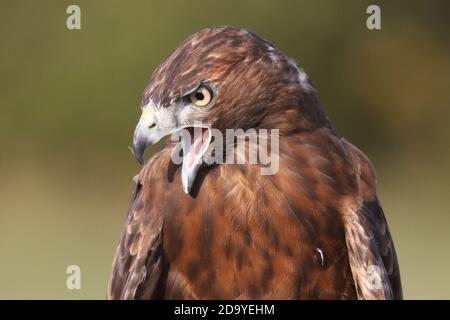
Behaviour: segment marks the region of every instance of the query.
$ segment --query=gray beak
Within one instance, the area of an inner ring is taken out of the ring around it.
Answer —
[[[161,131],[157,129],[156,123],[156,119],[152,111],[148,107],[142,114],[138,123],[135,130],[133,138],[132,150],[133,154],[137,160],[140,164],[144,164],[144,153],[146,148],[150,145],[154,144],[160,140],[164,136]]]

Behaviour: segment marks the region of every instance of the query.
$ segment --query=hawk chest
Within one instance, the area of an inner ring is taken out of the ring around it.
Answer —
[[[348,269],[343,228],[336,216],[338,212],[331,206],[311,204],[308,193],[302,191],[306,187],[299,175],[295,181],[289,181],[289,190],[283,187],[281,182],[271,177],[264,177],[244,170],[233,174],[224,180],[223,175],[212,174],[206,176],[195,198],[187,196],[178,202],[177,208],[165,217],[164,232],[164,250],[169,269],[168,283],[179,289],[170,291],[178,298],[184,297],[181,292],[189,292],[189,297],[206,298],[274,298],[290,299],[319,296],[323,294],[322,298],[337,298],[335,289],[321,292],[317,287],[323,283],[332,286],[346,277]]]

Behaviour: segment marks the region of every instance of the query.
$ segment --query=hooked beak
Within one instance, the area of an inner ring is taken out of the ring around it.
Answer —
[[[212,135],[210,127],[202,126],[192,126],[175,129],[176,133],[180,138],[181,146],[183,150],[183,154],[181,174],[181,177],[184,193],[189,194],[195,181],[198,172],[202,165],[202,159],[210,144]],[[158,129],[156,122],[156,118],[150,108],[146,108],[142,114],[134,133],[132,151],[137,160],[140,164],[144,164],[144,152],[147,147],[156,143],[165,136],[174,132],[164,132]]]
[[[134,132],[132,150],[133,154],[139,163],[142,164],[144,163],[144,153],[147,146],[157,143],[165,135],[156,127],[156,119],[153,113],[150,108],[146,108],[142,114]]]

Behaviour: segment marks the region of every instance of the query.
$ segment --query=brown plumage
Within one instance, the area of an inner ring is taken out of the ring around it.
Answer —
[[[375,192],[375,174],[371,163],[361,151],[336,134],[316,101],[313,85],[303,71],[292,61],[266,41],[247,31],[229,27],[214,27],[205,29],[186,39],[155,71],[142,98],[143,111],[150,104],[158,116],[155,125],[160,130],[169,124],[186,126],[186,121],[201,121],[222,131],[228,128],[249,128],[280,129],[279,170],[275,175],[260,175],[259,165],[235,164],[202,165],[188,194],[183,192],[181,166],[175,165],[170,157],[177,143],[169,142],[147,162],[141,171],[121,240],[118,247],[108,290],[109,299],[402,299],[402,292],[398,264],[392,240]],[[215,96],[208,107],[189,113],[189,120],[180,117],[167,121],[167,112],[200,84],[208,84]],[[136,153],[142,153],[137,133],[134,140]]]

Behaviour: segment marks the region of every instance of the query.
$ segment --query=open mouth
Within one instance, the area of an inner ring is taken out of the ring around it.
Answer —
[[[195,181],[198,172],[202,164],[202,158],[209,146],[212,138],[211,130],[209,127],[197,126],[189,127],[181,129],[179,133],[181,136],[181,144],[183,151],[182,173],[181,171],[182,182],[185,193],[189,193]]]
[[[195,165],[201,164],[202,157],[208,148],[211,140],[211,130],[207,127],[188,127],[183,129],[186,132],[183,132],[182,144],[183,150],[183,161],[186,166],[190,169]]]

